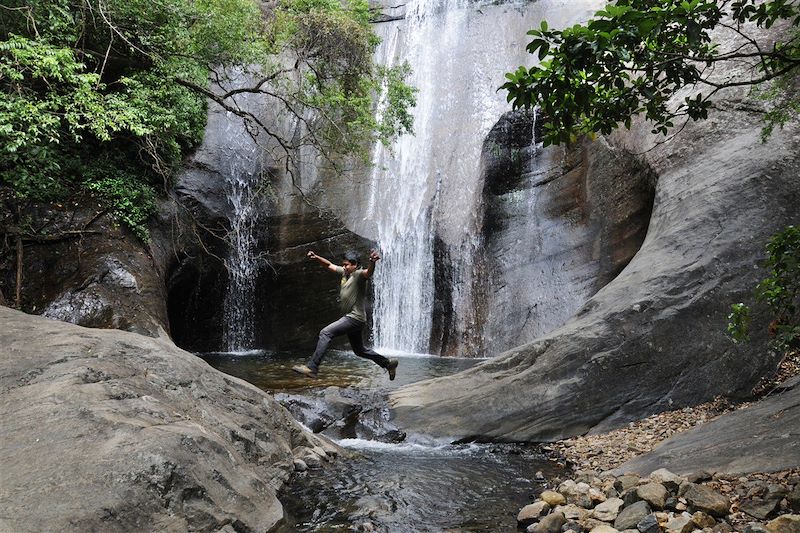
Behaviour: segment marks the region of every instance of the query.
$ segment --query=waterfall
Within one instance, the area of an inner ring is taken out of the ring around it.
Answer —
[[[227,235],[228,252],[224,262],[227,272],[227,289],[224,300],[223,319],[223,348],[230,352],[240,352],[255,349],[255,324],[256,284],[260,266],[259,252],[257,248],[257,230],[259,223],[259,215],[266,210],[260,190],[265,159],[267,153],[257,137],[249,134],[248,127],[239,117],[226,111],[223,121],[223,129],[225,141],[225,153],[219,159],[220,170],[225,181],[224,191],[228,208],[227,212],[229,231]],[[238,95],[236,99],[239,106],[245,109],[258,110],[259,102],[255,96]],[[250,82],[241,71],[230,71],[231,85]]]
[[[451,337],[460,342],[459,354],[475,355],[480,349],[481,326],[472,281],[477,276],[491,274],[475,262],[480,258],[481,190],[479,164],[482,142],[491,127],[509,107],[504,93],[495,91],[504,81],[504,74],[533,59],[524,49],[529,39],[526,32],[546,18],[554,28],[583,20],[605,3],[601,0],[543,0],[528,4],[508,4],[459,0],[412,0],[406,5],[404,21],[382,24],[379,30],[383,42],[375,56],[378,63],[392,65],[409,62],[413,72],[409,82],[419,89],[414,116],[414,135],[403,136],[389,149],[375,147],[367,218],[374,223],[383,259],[375,274],[374,342],[379,348],[412,352],[430,352],[435,298],[433,252],[441,249],[451,264],[438,266],[445,269],[450,277]]]
[[[259,176],[248,171],[257,157],[257,146],[252,144],[252,151],[241,149],[235,158],[231,157],[225,190],[230,207],[229,217],[230,231],[228,235],[229,249],[225,262],[228,275],[228,287],[224,302],[224,319],[223,342],[227,351],[234,352],[245,351],[254,347],[254,324],[255,290],[258,267],[254,229],[257,223],[259,211],[256,207],[257,191]]]

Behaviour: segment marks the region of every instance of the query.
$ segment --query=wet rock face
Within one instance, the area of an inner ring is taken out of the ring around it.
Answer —
[[[544,120],[531,112],[517,111],[505,114],[491,131],[484,144],[483,155],[485,211],[483,233],[487,276],[484,336],[493,353],[530,341],[563,324],[591,296],[615,277],[628,263],[638,250],[646,234],[653,202],[655,177],[647,165],[624,153],[616,153],[603,143],[582,143],[568,148],[535,146],[533,132]]]
[[[205,352],[221,350],[224,327],[224,304],[228,286],[228,273],[223,262],[230,257],[230,218],[233,208],[228,189],[233,178],[252,180],[261,191],[252,201],[254,253],[259,255],[254,292],[254,348],[278,349],[314,347],[320,329],[341,316],[338,311],[338,278],[304,256],[311,249],[338,264],[344,252],[353,248],[365,257],[372,243],[347,230],[336,216],[312,206],[297,197],[297,190],[272,155],[281,154],[262,137],[253,138],[244,130],[241,120],[211,105],[203,144],[191,158],[178,178],[173,193],[178,204],[164,204],[159,222],[158,257],[165,274],[172,337],[178,345],[192,351]],[[274,104],[254,96],[240,103],[268,123],[283,124],[271,114]],[[248,83],[240,75],[234,75],[232,85]],[[314,179],[302,175],[302,168],[294,178]]]
[[[257,275],[255,305],[255,341],[257,347],[271,349],[312,348],[316,343],[318,333],[323,327],[341,316],[338,307],[338,277],[306,258],[307,251],[312,250],[338,264],[346,250],[359,250],[365,258],[372,244],[342,227],[338,222],[314,213],[302,213],[263,217],[263,228],[257,248],[264,252]],[[211,239],[202,248],[191,237],[182,242],[183,249],[168,268],[167,287],[172,337],[179,346],[192,351],[203,352],[220,350],[224,323],[223,309],[228,280],[226,268],[220,260],[227,252],[224,243],[217,242],[212,256],[206,250],[215,244]]]
[[[392,443],[401,442],[406,439],[406,434],[398,429],[390,420],[389,411],[382,393],[369,393],[352,389],[344,389],[336,387],[330,387],[312,397],[282,393],[274,395],[276,399],[291,412],[294,417],[315,433],[319,433],[334,439],[347,439],[354,438]]]
[[[225,531],[269,531],[284,517],[275,493],[294,470],[294,460],[309,457],[326,458],[338,451],[330,444],[303,430],[277,402],[260,390],[240,380],[222,374],[165,339],[153,339],[126,332],[82,328],[0,307],[0,345],[4,347],[0,370],[0,412],[4,420],[0,451],[0,470],[3,474],[1,531]]]
[[[302,212],[278,216],[269,217],[269,245],[264,248],[272,251],[267,258],[269,265],[264,272],[259,291],[258,313],[263,317],[262,336],[263,345],[276,349],[297,348],[312,349],[316,344],[319,331],[328,324],[342,317],[338,305],[339,277],[323,268],[315,261],[307,260],[306,253],[311,250],[337,264],[341,264],[344,253],[349,250],[357,251],[364,262],[374,244],[344,228],[337,219],[314,212]],[[373,298],[367,297],[368,306]]]

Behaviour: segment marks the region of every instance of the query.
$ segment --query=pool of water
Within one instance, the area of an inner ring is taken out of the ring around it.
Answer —
[[[302,478],[285,487],[279,496],[287,514],[287,522],[279,532],[383,531],[395,533],[458,531],[463,532],[485,532],[516,531],[516,515],[523,506],[532,502],[543,487],[543,480],[536,481],[537,472],[549,478],[558,472],[532,449],[514,445],[450,445],[435,447],[412,445],[375,444],[368,441],[340,441],[345,446],[359,451],[358,458],[340,461],[322,470],[307,471]]]
[[[353,451],[352,457],[338,459],[323,468],[296,474],[278,495],[286,510],[286,521],[279,533],[302,532],[375,531],[396,533],[441,532],[516,531],[516,514],[520,508],[531,502],[544,487],[544,480],[557,476],[561,472],[532,446],[505,444],[451,444],[429,445],[407,442],[393,444],[360,439],[337,439],[338,444]],[[396,355],[400,362],[396,379],[392,382],[381,368],[346,351],[330,351],[322,365],[318,379],[310,379],[293,372],[291,366],[306,363],[307,354],[256,352],[241,354],[214,353],[200,355],[218,370],[243,379],[265,390],[280,393],[275,397],[310,398],[316,405],[325,395],[323,389],[333,387],[370,393],[381,393],[418,380],[447,375],[474,366],[479,360],[406,354]]]
[[[325,388],[330,386],[388,390],[425,379],[447,375],[469,368],[482,360],[409,354],[389,355],[400,360],[395,381],[390,381],[386,372],[372,362],[358,357],[348,351],[330,350],[323,361],[317,379],[311,379],[291,371],[291,366],[306,364],[310,355],[285,352],[271,352],[255,350],[238,354],[222,352],[197,354],[218,370],[245,380],[264,390],[297,392]]]

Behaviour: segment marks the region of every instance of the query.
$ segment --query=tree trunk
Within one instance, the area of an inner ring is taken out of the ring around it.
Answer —
[[[21,309],[21,297],[23,273],[23,241],[21,236],[17,235],[16,240],[16,250],[17,254],[16,269],[16,284],[15,305],[17,309]]]

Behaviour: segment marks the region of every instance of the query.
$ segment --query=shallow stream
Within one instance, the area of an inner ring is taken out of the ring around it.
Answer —
[[[340,445],[354,452],[352,458],[341,458],[321,468],[297,474],[279,495],[287,514],[287,521],[279,533],[352,531],[411,532],[439,532],[516,531],[516,514],[543,489],[545,479],[557,476],[560,471],[532,446],[503,444],[460,444],[434,443],[414,435],[401,442],[381,442],[364,438],[343,438],[342,430],[333,425],[324,431]],[[219,370],[241,378],[269,392],[285,403],[306,401],[323,415],[342,408],[326,400],[358,393],[380,397],[391,389],[419,380],[446,375],[468,368],[479,362],[473,359],[435,357],[422,355],[392,355],[400,360],[397,378],[394,382],[378,367],[347,352],[330,351],[321,368],[319,380],[311,380],[291,372],[291,366],[305,363],[306,355],[255,351],[242,354],[202,354],[203,358]]]

